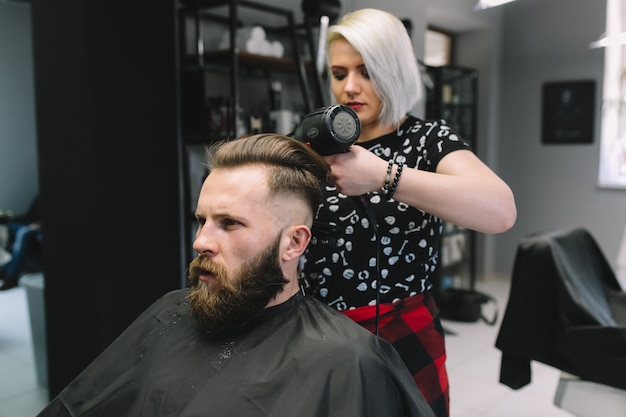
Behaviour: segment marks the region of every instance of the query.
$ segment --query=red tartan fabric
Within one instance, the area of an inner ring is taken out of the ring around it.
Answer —
[[[379,304],[379,335],[393,344],[396,349],[400,354],[423,395],[435,413],[436,417],[447,417],[449,413],[449,389],[448,378],[445,366],[446,355],[444,340],[444,332],[437,314],[437,307],[430,293],[425,293],[406,298],[394,303]],[[376,306],[366,306],[342,312],[362,326],[372,332],[376,333]]]

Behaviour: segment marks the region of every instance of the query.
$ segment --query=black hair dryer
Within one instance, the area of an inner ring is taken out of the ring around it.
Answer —
[[[355,111],[349,107],[341,104],[337,104],[327,107],[320,108],[308,114],[304,117],[291,136],[297,140],[308,145],[319,154],[323,156],[346,152],[353,143],[358,139],[361,129],[360,121]]]

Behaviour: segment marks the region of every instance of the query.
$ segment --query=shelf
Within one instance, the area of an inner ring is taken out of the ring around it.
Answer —
[[[469,269],[471,264],[471,259],[467,258],[464,258],[460,260],[450,261],[450,263],[445,264],[442,262],[440,266],[444,272],[450,271],[453,270],[457,270],[463,268]]]
[[[444,228],[442,232],[442,236],[452,235],[455,234],[460,233],[464,233],[469,230],[467,229],[462,227],[454,224],[453,223],[445,222],[444,224]]]
[[[299,69],[294,59],[282,57],[275,57],[263,55],[253,54],[247,52],[239,51],[238,56],[239,66],[254,69],[273,71],[289,73],[296,73]],[[214,65],[220,67],[226,67],[230,64],[231,54],[231,50],[217,50],[213,51],[205,52],[202,58],[204,65],[200,65],[200,57],[196,54],[189,54],[184,59],[185,69],[213,69]],[[308,73],[313,73],[312,63],[305,61],[305,67]]]
[[[178,36],[179,44],[178,53],[180,92],[180,121],[181,141],[187,150],[240,134],[245,134],[244,119],[264,105],[268,109],[274,108],[275,96],[269,96],[268,82],[275,78],[289,87],[283,94],[289,94],[290,102],[296,98],[291,84],[296,78],[299,83],[304,113],[310,113],[313,108],[322,107],[324,100],[323,83],[313,62],[304,60],[300,40],[301,36],[295,24],[295,5],[290,3],[286,8],[271,6],[266,1],[228,0],[177,0]],[[286,58],[249,53],[237,41],[237,31],[247,25],[260,25],[285,41]],[[189,152],[184,163],[185,186],[184,211],[193,206],[199,192],[198,179],[203,175],[201,167],[203,155],[202,151],[196,153]],[[228,34],[229,42],[206,50],[204,45],[218,45],[212,41],[224,33]],[[191,260],[194,255],[191,244],[187,244],[185,249]],[[312,77],[316,93],[311,95],[309,83]],[[193,233],[188,233],[187,242],[193,241]],[[297,103],[293,106],[299,108],[301,104]],[[227,32],[221,31],[226,26]],[[267,100],[262,100],[267,93]]]
[[[433,81],[435,87],[427,91],[426,118],[431,119],[442,119],[476,152],[477,83],[478,73],[475,69],[451,66],[442,67],[428,67],[427,70]],[[476,277],[476,232],[455,225],[444,221],[440,244],[440,262],[433,279],[433,283],[436,291],[450,286],[464,288],[474,288]]]

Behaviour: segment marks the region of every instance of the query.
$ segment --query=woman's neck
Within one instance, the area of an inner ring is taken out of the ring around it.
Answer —
[[[386,125],[379,122],[361,126],[361,132],[357,142],[364,142],[372,140],[396,131],[401,124],[406,120],[406,116],[399,121],[398,125]]]

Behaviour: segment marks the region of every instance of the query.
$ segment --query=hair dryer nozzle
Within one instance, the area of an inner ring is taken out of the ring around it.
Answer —
[[[306,115],[294,133],[294,138],[299,141],[308,144],[314,150],[321,155],[329,155],[347,151],[352,144],[358,139],[361,129],[360,121],[356,112],[349,107],[344,105],[337,104],[328,107],[320,108]]]

